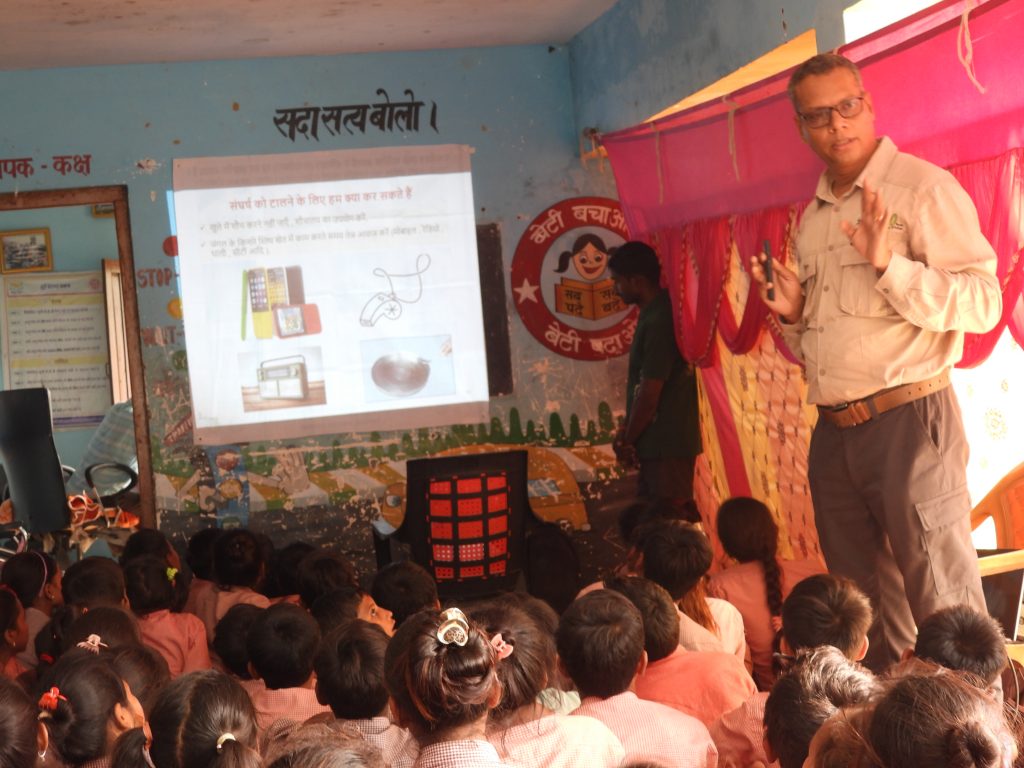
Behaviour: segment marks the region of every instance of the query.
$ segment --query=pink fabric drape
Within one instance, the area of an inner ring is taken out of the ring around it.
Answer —
[[[732,354],[745,354],[753,348],[767,323],[779,352],[793,361],[756,291],[745,291],[730,282],[731,259],[737,258],[741,269],[767,238],[776,257],[786,259],[792,229],[815,186],[822,165],[799,138],[786,90],[788,71],[731,95],[728,102],[713,102],[658,121],[603,136],[632,238],[650,240],[660,252],[676,312],[679,347],[687,359],[705,369],[702,376],[719,435],[738,435],[715,350],[716,333]],[[1019,83],[1020,40],[1024,39],[1024,0],[948,0],[841,50],[860,65],[866,89],[873,95],[878,133],[891,136],[899,148],[950,169],[976,202],[983,231],[996,249],[1005,308],[1000,324],[989,333],[967,338],[961,368],[983,362],[1007,325],[1018,343],[1024,344],[1024,265],[1021,256],[1024,234],[1022,171],[1024,136],[1024,90]],[[739,442],[731,438],[720,448],[725,465],[718,481],[737,494],[750,487]]]
[[[784,253],[779,227],[786,208],[809,199],[822,165],[799,140],[785,88],[788,72],[731,95],[732,108],[716,101],[659,121],[604,136],[631,235],[658,243],[680,322],[680,346],[686,358],[702,366],[713,363],[712,333],[720,332],[731,350],[750,345],[764,311],[755,295],[744,309],[740,324],[720,313],[729,238],[722,232],[733,215],[733,235],[744,259],[756,248],[765,236],[777,239],[776,255]],[[843,49],[843,53],[860,64],[866,88],[873,94],[879,132],[890,135],[900,148],[952,169],[978,204],[983,228],[997,249],[1005,303],[1004,322],[989,334],[968,341],[962,366],[982,361],[1007,323],[1018,342],[1024,343],[1024,309],[1020,303],[1022,277],[1019,253],[1022,242],[1020,167],[1024,112],[1024,91],[1018,84],[1019,41],[1024,38],[1024,0],[991,0],[963,16],[968,3],[960,0],[939,5]],[[981,94],[958,57],[957,36],[970,33],[976,76],[987,92]],[[729,144],[733,133],[737,179]]]

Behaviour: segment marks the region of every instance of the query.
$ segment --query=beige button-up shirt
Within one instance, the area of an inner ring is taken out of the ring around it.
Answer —
[[[795,266],[806,297],[801,322],[782,326],[787,345],[805,361],[809,402],[832,406],[861,398],[885,388],[928,379],[958,361],[962,353],[964,332],[982,333],[996,326],[1002,305],[994,250],[981,233],[977,212],[970,198],[950,173],[930,163],[898,151],[892,141],[884,137],[852,189],[840,199],[832,194],[830,177],[824,173],[800,223],[795,241]],[[862,190],[865,179],[881,192],[889,214],[888,236],[893,258],[883,276],[851,246],[840,225],[843,220],[855,223],[860,219]]]

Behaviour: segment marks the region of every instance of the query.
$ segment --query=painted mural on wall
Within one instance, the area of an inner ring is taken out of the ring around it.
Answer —
[[[636,323],[636,312],[623,303],[616,293],[607,264],[609,256],[629,235],[618,201],[607,198],[581,197],[560,201],[536,216],[521,237],[514,256],[511,276],[516,308],[525,326],[540,343],[556,354],[579,360],[600,360],[623,355],[628,351]]]

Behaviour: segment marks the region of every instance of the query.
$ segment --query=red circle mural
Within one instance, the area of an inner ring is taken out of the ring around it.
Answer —
[[[515,307],[525,326],[540,343],[557,354],[580,360],[601,360],[622,355],[628,351],[637,321],[634,308],[624,304],[616,293],[607,264],[609,254],[629,236],[618,201],[601,197],[581,197],[562,200],[541,213],[528,225],[517,246],[511,268],[511,285]]]

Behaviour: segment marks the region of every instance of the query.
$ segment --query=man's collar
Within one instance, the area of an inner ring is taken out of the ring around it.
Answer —
[[[876,149],[862,171],[855,180],[850,190],[862,188],[865,180],[869,181],[874,188],[878,189],[881,182],[898,153],[898,149],[889,137],[884,136],[879,139]],[[819,203],[830,203],[837,202],[838,198],[832,193],[832,179],[826,170],[819,178],[816,190],[815,196]]]

